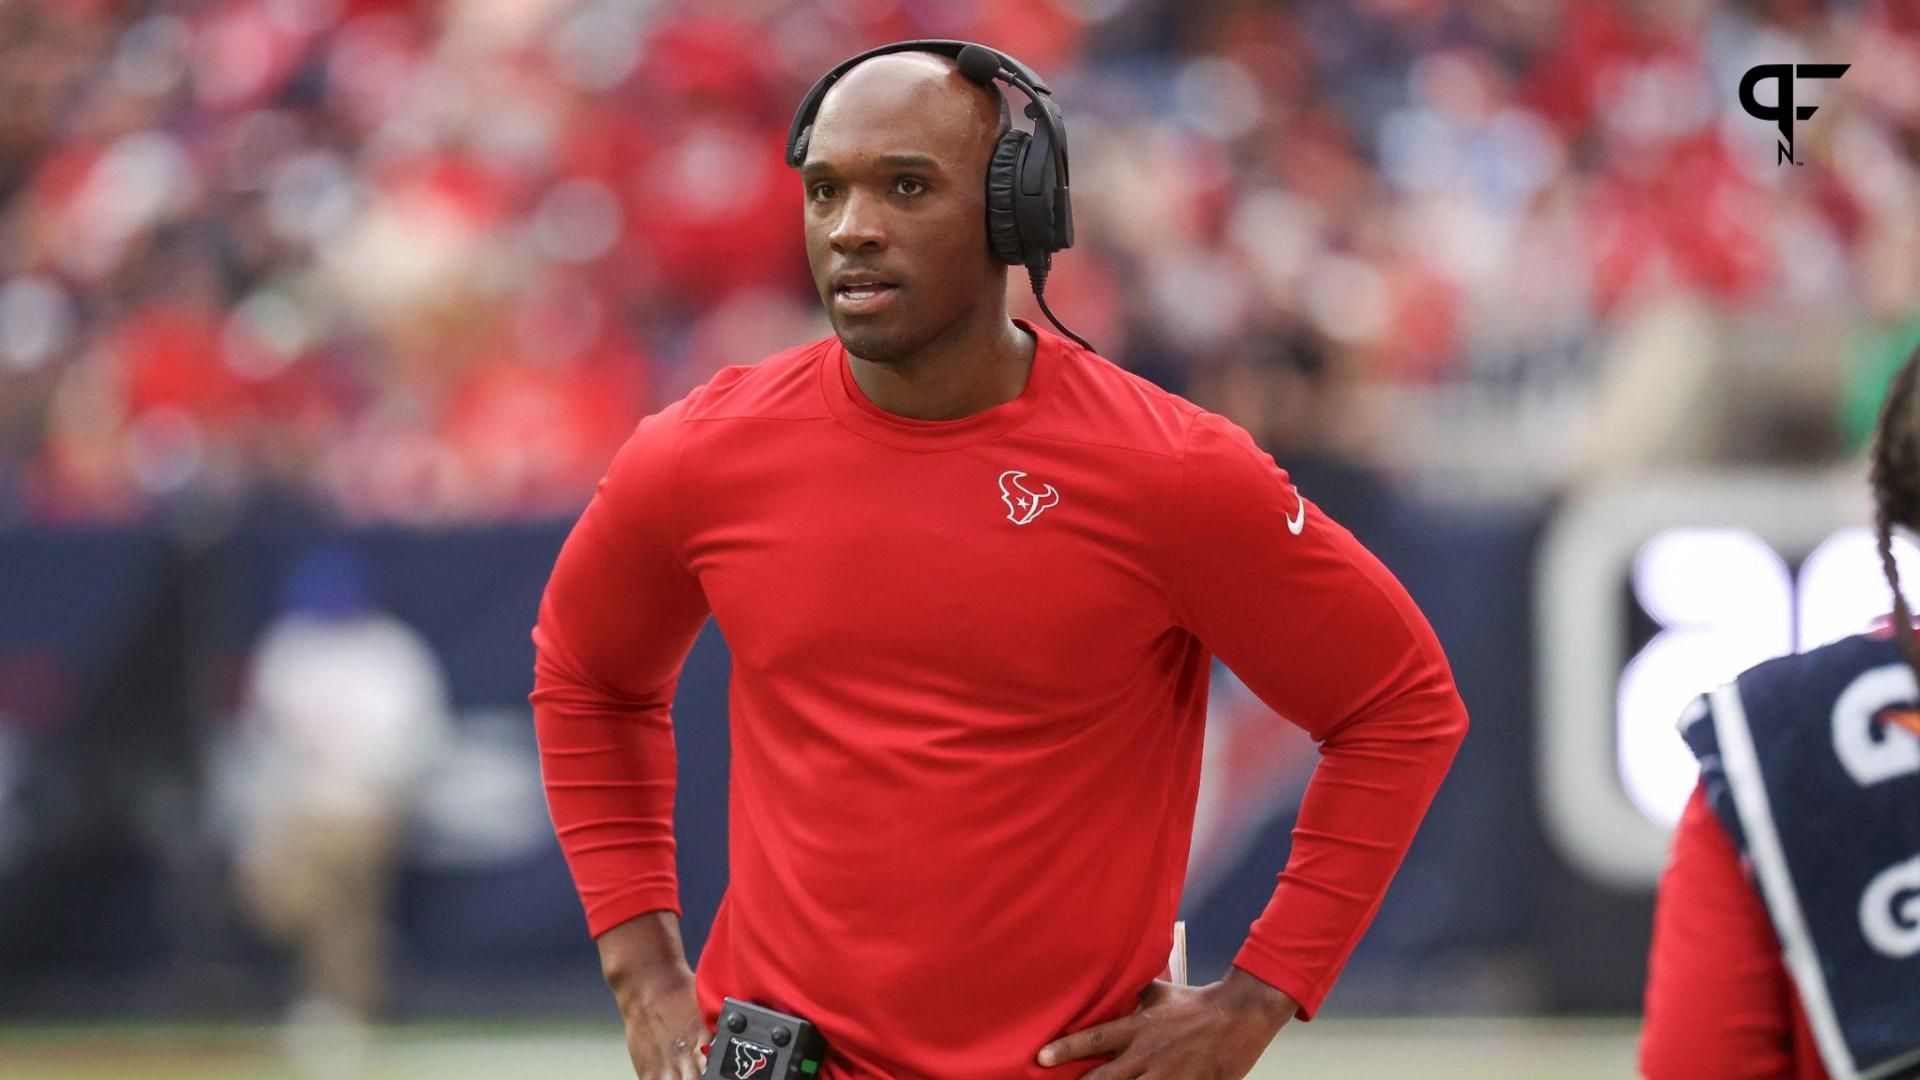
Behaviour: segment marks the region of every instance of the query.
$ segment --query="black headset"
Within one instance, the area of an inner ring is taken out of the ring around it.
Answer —
[[[1030,100],[1023,113],[1035,123],[1032,134],[1014,127],[1000,137],[990,161],[986,184],[986,225],[990,250],[1002,263],[1026,266],[1034,294],[1044,314],[1064,334],[1093,352],[1093,347],[1059,321],[1045,303],[1044,290],[1053,252],[1071,247],[1074,239],[1069,192],[1068,156],[1064,121],[1045,81],[1029,67],[1009,55],[976,43],[945,39],[899,41],[863,52],[840,63],[815,83],[803,99],[790,126],[786,144],[786,163],[798,169],[804,162],[816,114],[829,89],[852,68],[872,57],[899,52],[918,51],[953,57],[963,75],[984,87],[998,79],[1020,89]]]

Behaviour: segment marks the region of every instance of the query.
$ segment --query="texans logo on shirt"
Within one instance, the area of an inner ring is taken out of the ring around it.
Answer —
[[[1059,502],[1059,495],[1051,484],[1044,485],[1044,492],[1036,493],[1019,482],[1027,474],[1020,470],[1008,470],[999,475],[999,485],[1002,499],[1008,507],[1008,518],[1017,525],[1024,525],[1031,522],[1043,511]]]
[[[730,1071],[722,1072],[726,1080],[743,1080],[760,1075],[770,1067],[775,1051],[771,1048],[736,1039],[729,1039],[731,1054]]]

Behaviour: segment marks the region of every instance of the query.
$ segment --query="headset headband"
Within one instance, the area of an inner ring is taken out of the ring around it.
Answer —
[[[824,97],[834,84],[855,66],[876,56],[909,51],[931,52],[957,59],[961,51],[971,46],[991,53],[1000,64],[998,76],[1021,88],[1040,110],[1040,117],[1028,112],[1037,121],[1046,123],[1057,147],[1064,174],[1065,151],[1064,132],[1054,121],[1058,114],[1051,98],[1051,88],[1036,72],[1008,54],[969,42],[950,39],[922,39],[890,43],[864,52],[845,60],[819,79],[804,97],[790,126],[786,144],[786,160],[789,167],[798,168],[802,165],[811,126]]]

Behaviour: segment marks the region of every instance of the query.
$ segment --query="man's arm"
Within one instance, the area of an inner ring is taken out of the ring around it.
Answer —
[[[1779,945],[1758,890],[1742,870],[1736,848],[1697,786],[1681,816],[1657,899],[1645,1002],[1645,1021],[1639,1053],[1641,1074],[1651,1080],[1713,1076],[1797,1076],[1792,1052],[1795,1017],[1792,990]]]
[[[617,457],[560,553],[542,601],[537,627],[533,704],[544,786],[556,832],[601,954],[603,971],[621,1008],[636,1069],[649,1075],[697,1075],[702,1028],[679,935],[679,902],[672,821],[676,764],[670,705],[681,667],[708,612],[704,596],[682,559],[675,491],[677,405],[643,421]]]
[[[1224,660],[1265,703],[1319,740],[1322,756],[1305,795],[1288,867],[1226,977],[1206,987],[1186,988],[1155,980],[1133,1014],[1059,1038],[1041,1049],[1037,1061],[1047,1067],[1098,1055],[1118,1055],[1083,1079],[1245,1077],[1286,1022],[1313,1015],[1375,911],[1465,733],[1467,719],[1438,642],[1401,585],[1347,533],[1300,499],[1281,471],[1240,429],[1213,414],[1201,414],[1190,433],[1164,542],[1168,589],[1177,620]]]
[[[1278,714],[1312,734],[1322,755],[1304,796],[1289,860],[1272,899],[1234,960],[1235,966],[1291,996],[1305,1018],[1318,1008],[1375,912],[1467,730],[1467,717],[1442,650],[1422,614],[1397,580],[1345,530],[1300,497],[1282,471],[1241,429],[1215,414],[1200,414],[1189,435],[1167,546],[1175,615]]]
[[[672,816],[676,764],[669,706],[682,664],[708,612],[703,593],[680,557],[674,475],[678,405],[645,420],[621,450],[559,554],[533,635],[537,648],[533,705],[547,802],[594,936],[650,909],[679,912]]]

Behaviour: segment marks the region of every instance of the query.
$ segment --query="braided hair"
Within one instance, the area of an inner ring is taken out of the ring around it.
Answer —
[[[1893,552],[1893,530],[1896,525],[1920,532],[1920,398],[1916,398],[1916,387],[1920,385],[1920,349],[1916,349],[1895,373],[1889,385],[1875,433],[1871,454],[1870,482],[1875,508],[1875,525],[1882,570],[1893,592],[1894,636],[1906,660],[1920,678],[1920,638],[1916,637],[1913,614],[1901,592],[1898,569]]]

